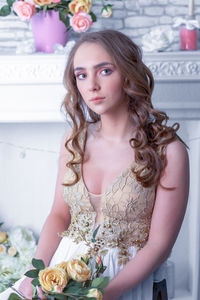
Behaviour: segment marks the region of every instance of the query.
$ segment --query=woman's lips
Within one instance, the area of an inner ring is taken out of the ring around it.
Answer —
[[[94,103],[98,103],[103,101],[102,100],[105,98],[103,97],[94,97],[96,98],[92,98],[90,101]]]

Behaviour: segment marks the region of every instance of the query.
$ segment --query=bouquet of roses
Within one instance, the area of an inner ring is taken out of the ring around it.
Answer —
[[[31,261],[36,249],[36,241],[33,235],[32,231],[21,226],[17,226],[8,231],[0,231],[0,292],[2,292],[7,288],[11,286],[14,282],[21,278],[24,273],[30,265]],[[0,226],[4,225],[1,222]]]
[[[65,24],[67,31],[71,28],[77,32],[83,32],[88,30],[96,20],[96,14],[92,12],[92,0],[6,0],[6,4],[0,8],[0,16],[7,16],[12,13],[16,15],[23,21],[29,21],[33,15],[42,11],[45,12],[51,10],[58,11],[60,20]],[[102,0],[101,0],[102,4],[101,12],[101,16],[105,18],[109,18],[112,14],[112,4],[104,4]],[[79,26],[84,23],[84,26]]]
[[[81,255],[77,257],[68,261],[61,262],[53,267],[47,267],[46,269],[42,260],[33,259],[32,264],[35,269],[32,269],[24,274],[28,277],[33,278],[32,283],[34,293],[32,299],[39,299],[37,289],[37,287],[40,287],[44,293],[45,297],[50,300],[83,299],[88,299],[86,298],[102,300],[104,289],[109,282],[109,277],[99,277],[104,272],[106,268],[103,264],[100,256],[98,256],[94,259],[89,259],[87,255]],[[12,293],[8,300],[18,300],[23,299],[16,294]]]

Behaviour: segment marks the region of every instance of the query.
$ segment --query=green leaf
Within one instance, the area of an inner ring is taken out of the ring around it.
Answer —
[[[0,10],[0,16],[6,16],[10,14],[11,13],[11,9],[8,5],[4,5]]]
[[[92,283],[91,287],[95,287],[99,289],[103,289],[108,285],[109,281],[109,277],[101,277],[99,278],[95,278],[92,282]]]
[[[39,286],[40,286],[40,282],[39,282],[38,278],[34,278],[31,282],[34,287]]]
[[[94,22],[98,21],[97,20],[96,15],[92,12],[88,13],[91,15],[93,23]],[[100,225],[99,224],[99,226],[100,226]]]
[[[61,294],[53,294],[53,297],[56,299],[62,300],[66,300],[66,296]],[[51,298],[50,297],[50,299],[51,299]]]
[[[0,227],[5,223],[1,222],[0,225]]]
[[[99,271],[99,273],[104,273],[104,271],[105,271],[107,267],[106,266],[102,266]]]
[[[80,294],[78,293],[83,289],[77,286],[72,286],[70,287],[67,289],[66,289],[64,293],[68,293],[76,295]]]
[[[53,7],[57,6],[57,3],[52,3],[48,5],[48,8],[55,8]]]
[[[16,0],[7,0],[8,7],[9,5],[11,7]]]
[[[68,288],[74,287],[74,286],[79,288],[83,286],[83,283],[81,282],[77,282],[73,280],[69,281],[69,282],[65,288],[64,291],[68,291],[70,289]]]
[[[44,262],[42,260],[33,258],[32,260],[32,264],[35,268],[39,270],[43,270],[45,267]]]
[[[39,270],[35,269],[33,270],[27,271],[24,275],[30,278],[37,278],[38,276]]]
[[[66,15],[64,11],[59,11],[59,18],[65,25],[67,29],[70,25],[69,16],[66,17]]]
[[[55,297],[53,296],[48,295],[47,299],[50,300],[55,300]]]
[[[49,6],[45,5],[43,7],[43,11],[46,12],[48,7]]]
[[[11,294],[10,295],[8,299],[9,300],[22,300],[22,298],[17,295],[18,294],[13,293]]]

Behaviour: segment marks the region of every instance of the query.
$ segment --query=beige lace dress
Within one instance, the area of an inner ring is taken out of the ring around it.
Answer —
[[[101,255],[103,259],[104,265],[108,267],[102,276],[108,276],[112,279],[130,259],[134,257],[139,250],[147,243],[155,197],[155,187],[145,188],[138,183],[131,169],[140,167],[134,162],[116,178],[108,188],[104,194],[98,195],[93,194],[88,191],[84,183],[82,176],[81,164],[77,165],[76,169],[81,179],[76,184],[69,187],[64,187],[63,191],[65,200],[70,207],[71,215],[71,223],[67,231],[62,233],[63,238],[51,262],[51,265],[73,258],[80,254]],[[129,291],[119,298],[121,300],[152,300],[152,290],[153,282],[159,270],[158,270],[135,288]],[[97,224],[96,220],[97,214],[92,204],[95,201],[100,201],[100,205],[101,221]],[[70,182],[75,174],[68,168],[64,178],[64,182]],[[99,226],[96,237],[96,242],[91,242],[94,230]],[[160,280],[164,278],[156,278],[156,280]]]
[[[66,232],[61,233],[63,237],[50,263],[50,267],[58,263],[74,258],[80,254],[102,255],[104,265],[108,267],[102,276],[110,276],[111,279],[120,271],[127,262],[135,256],[140,249],[144,246],[148,239],[152,213],[154,205],[155,195],[155,187],[145,188],[138,183],[131,169],[140,167],[134,162],[118,176],[108,188],[104,194],[96,195],[89,193],[83,181],[82,174],[81,165],[76,166],[80,179],[75,185],[63,188],[64,198],[70,207],[71,213],[71,224]],[[163,268],[163,264],[157,271],[136,287],[126,293],[117,300],[152,300],[152,289],[154,280],[162,280],[165,275],[159,271]],[[92,205],[93,201],[100,201],[100,222],[96,222],[97,213]],[[70,182],[74,175],[72,171],[68,169],[64,177],[64,182]],[[9,295],[12,291],[9,289],[0,295],[0,300],[7,300]],[[96,242],[92,242],[93,232],[100,224],[96,237]],[[17,288],[20,281],[14,286]]]

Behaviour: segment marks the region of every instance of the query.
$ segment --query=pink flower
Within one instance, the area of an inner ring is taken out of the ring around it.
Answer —
[[[101,264],[101,257],[100,256],[96,256],[96,262],[98,265],[99,267]]]
[[[53,0],[50,2],[54,3],[58,3],[62,0]]]
[[[17,1],[13,3],[13,9],[22,21],[30,20],[30,18],[34,15],[36,11],[35,6],[33,3],[24,1]]]
[[[84,12],[80,11],[70,18],[70,24],[74,31],[78,32],[79,33],[87,31],[92,24],[93,26],[93,22],[92,19],[90,15]]]

